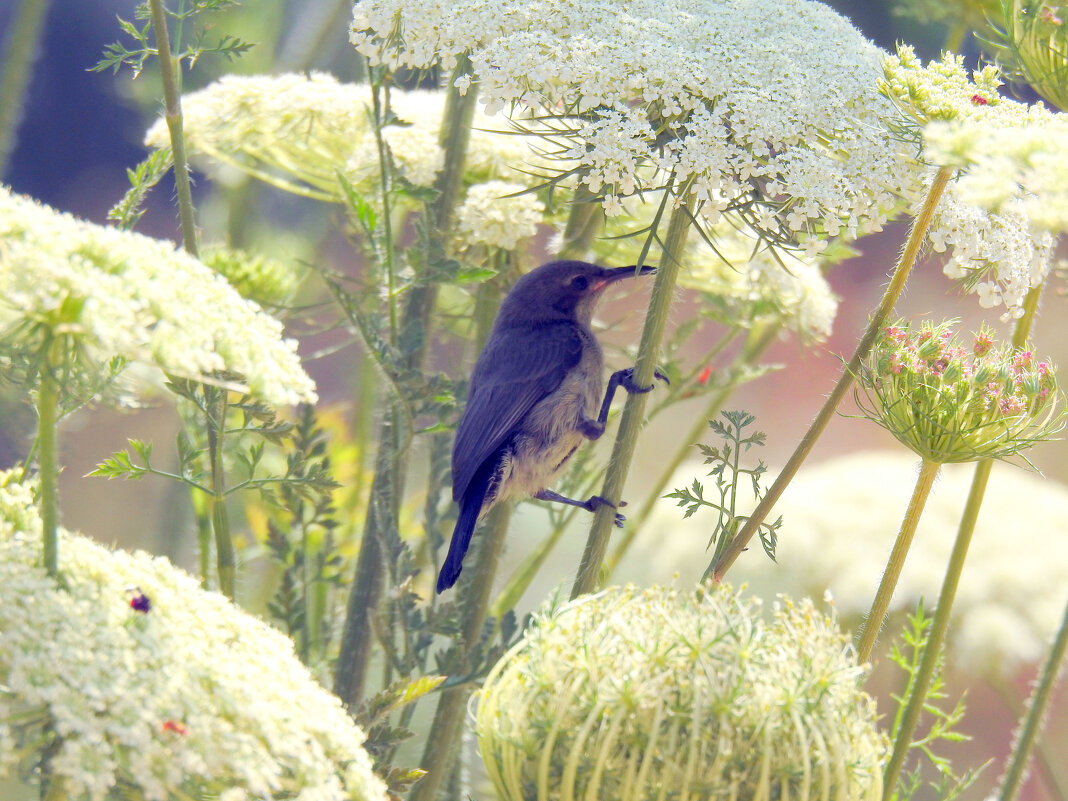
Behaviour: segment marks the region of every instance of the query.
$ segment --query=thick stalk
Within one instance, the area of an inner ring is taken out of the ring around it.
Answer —
[[[675,291],[680,263],[678,255],[682,253],[691,220],[693,198],[687,189],[672,213],[663,245],[662,259],[657,272],[640,343],[634,378],[639,387],[655,384],[654,374],[665,327]],[[613,504],[619,504],[623,488],[636,446],[637,438],[643,422],[648,393],[628,394],[601,495]],[[603,505],[597,509],[572,593],[571,598],[594,591],[599,586],[599,576],[614,521],[615,511],[611,506]]]
[[[26,90],[29,84],[33,63],[39,51],[40,40],[50,0],[23,0],[15,14],[3,45],[3,60],[0,64],[0,111],[0,177],[4,176],[16,142],[16,135],[23,109]]]
[[[708,430],[708,421],[714,419],[726,400],[738,386],[728,383],[713,393],[704,410],[698,417],[673,456],[665,466],[639,511],[633,516],[628,516],[628,524],[620,536],[615,549],[607,560],[607,569],[609,577],[614,572],[656,505],[657,501],[661,500],[671,478],[694,446]],[[781,329],[781,325],[769,325],[751,329],[745,345],[732,361],[727,369],[731,371],[744,364],[753,364],[774,341]]]
[[[39,482],[43,545],[43,565],[51,577],[58,576],[58,458],[57,437],[58,415],[58,386],[47,362],[42,369],[39,383],[37,401],[38,429],[37,438],[38,446]]]
[[[895,740],[893,752],[884,772],[884,800],[889,801],[904,765],[938,660],[948,626],[953,603],[992,467],[992,460],[983,460],[977,464],[970,492],[958,531],[921,663],[913,681],[905,712]],[[1029,338],[1042,290],[1040,286],[1032,288],[1025,299],[1023,316],[1016,323],[1012,340],[1013,347],[1023,347]],[[1015,744],[1012,760],[1016,762],[1021,748],[1030,749],[1036,731],[1032,735],[1031,743],[1025,745],[1022,737]]]
[[[893,752],[884,770],[884,801],[889,801],[895,796],[895,789],[908,753],[919,717],[927,700],[927,692],[937,664],[948,625],[951,609],[992,466],[992,460],[985,460],[978,463],[938,601],[935,616],[925,645],[920,667],[914,677],[906,707],[895,740]]]
[[[226,499],[225,474],[223,455],[223,435],[228,405],[227,390],[220,388],[206,388],[206,420],[211,467],[212,495],[210,500],[211,518],[216,547],[217,571],[220,589],[230,600],[234,600],[235,564],[235,552],[230,530]]]
[[[187,156],[184,142],[183,123],[180,100],[178,65],[172,54],[169,37],[166,13],[162,0],[149,0],[164,93],[164,114],[170,137],[173,157],[173,165],[184,249],[195,257],[198,256],[194,207],[192,199]]]
[[[1068,607],[1067,605],[1061,623],[1029,702],[1027,712],[1009,760],[1009,766],[1001,783],[999,801],[1014,801],[1027,774],[1028,763],[1047,715],[1054,688],[1063,665],[1068,647]]]
[[[370,620],[378,606],[383,586],[382,544],[390,521],[397,518],[389,509],[395,509],[403,492],[406,473],[406,448],[401,447],[402,413],[392,410],[387,413],[379,435],[379,451],[360,551],[348,602],[334,684],[335,693],[351,708],[362,698],[375,635]],[[429,212],[433,221],[431,246],[444,252],[445,241],[458,199],[471,124],[476,103],[476,93],[472,90],[463,96],[449,88],[441,133],[445,155],[445,165],[435,185],[438,195]],[[421,369],[425,360],[428,339],[426,333],[437,296],[437,287],[433,285],[416,286],[410,291],[400,327],[408,367]]]
[[[860,663],[868,662],[878,635],[884,624],[896,585],[905,562],[920,518],[941,464],[923,459],[919,476],[876,595],[864,625],[857,648],[857,658]]]
[[[713,569],[714,580],[718,582],[747,546],[805,460],[850,388],[863,360],[868,354],[879,332],[892,311],[918,256],[942,194],[953,172],[952,168],[942,167],[937,173],[920,210],[913,222],[909,236],[881,302],[874,313],[850,361],[808,430],[768,491]]]
[[[470,576],[465,582],[462,577],[459,589],[463,598],[463,642],[462,673],[471,669],[470,656],[474,647],[478,644],[486,617],[494,578],[497,570],[512,510],[511,505],[503,504],[494,508],[488,518],[488,523],[480,539],[477,556]],[[428,773],[413,789],[409,801],[435,801],[450,770],[461,741],[464,716],[469,698],[474,688],[471,684],[462,684],[443,690],[429,733],[421,765]]]

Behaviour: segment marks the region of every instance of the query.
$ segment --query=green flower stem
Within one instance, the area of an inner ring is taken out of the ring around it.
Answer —
[[[663,493],[672,477],[693,447],[707,430],[709,420],[714,419],[736,387],[732,384],[726,384],[715,392],[671,459],[667,464],[637,514],[628,518],[628,525],[621,535],[615,549],[606,562],[609,577],[615,571],[636,536],[653,510],[657,501],[662,500]],[[780,325],[757,326],[751,329],[745,344],[726,369],[731,372],[741,365],[752,364],[761,356],[774,341],[781,329]]]
[[[1068,607],[1067,605],[1061,623],[1029,702],[1027,712],[1009,760],[1009,765],[1001,784],[999,801],[1015,801],[1025,777],[1031,752],[1035,748],[1038,735],[1046,718],[1054,689],[1068,650]]]
[[[939,463],[924,459],[921,465],[920,473],[875,598],[865,622],[857,648],[857,660],[862,664],[869,661],[877,638],[885,622],[889,606],[919,521],[940,467]]]
[[[383,541],[393,523],[404,487],[407,445],[403,412],[395,407],[386,414],[379,433],[378,454],[361,545],[347,607],[335,677],[334,691],[350,709],[362,699],[375,635],[370,621],[378,607],[383,585]],[[438,195],[429,211],[433,222],[431,247],[442,252],[459,196],[463,169],[477,96],[472,90],[462,97],[456,89],[450,89],[446,101],[441,136],[444,149],[445,166],[435,185]],[[419,370],[425,361],[428,339],[426,333],[437,297],[436,285],[421,285],[411,288],[401,324],[402,340],[407,343],[407,366]],[[467,59],[461,59],[456,70],[464,68]]]
[[[200,584],[203,589],[210,589],[211,560],[210,553],[212,537],[212,523],[208,496],[199,490],[191,489],[192,502],[197,530],[198,560]]]
[[[914,219],[909,236],[881,302],[874,313],[853,355],[827,399],[781,472],[721,558],[717,561],[713,569],[714,580],[718,582],[746,547],[798,471],[850,388],[864,358],[868,355],[880,330],[890,315],[916,261],[942,194],[954,172],[952,168],[942,166],[936,175],[920,210]]]
[[[495,507],[490,513],[479,543],[477,556],[470,577],[465,581],[462,577],[459,590],[462,595],[463,673],[471,669],[470,658],[473,650],[479,642],[489,607],[491,592],[511,517],[512,507],[506,504]],[[469,698],[474,689],[472,684],[466,683],[443,690],[429,733],[421,765],[427,774],[413,789],[408,801],[435,801],[444,782],[451,769],[462,738],[462,728]]]
[[[187,156],[185,148],[179,86],[178,64],[172,55],[165,8],[162,0],[149,0],[153,30],[154,30],[164,93],[164,114],[171,140],[173,163],[184,249],[193,256],[198,257],[195,216],[192,198]]]
[[[3,43],[3,61],[0,65],[0,111],[0,177],[5,176],[8,163],[15,146],[16,137],[33,63],[38,53],[42,32],[50,0],[23,0],[15,14]]]
[[[212,494],[210,499],[211,519],[216,548],[216,566],[220,589],[230,600],[234,600],[235,564],[235,554],[226,505],[225,471],[223,459],[223,435],[228,407],[227,390],[220,388],[206,388],[206,422],[211,466]]]
[[[679,199],[679,206],[672,211],[663,245],[663,254],[656,277],[644,326],[633,378],[639,387],[655,384],[654,373],[664,331],[674,295],[680,263],[676,255],[682,253],[691,220],[693,197],[687,188]],[[648,393],[628,394],[601,495],[612,503],[618,504],[643,422]],[[599,577],[612,528],[615,511],[611,506],[604,505],[597,509],[572,593],[572,598],[594,591],[599,586]]]
[[[884,801],[890,801],[895,795],[895,789],[907,755],[912,743],[912,737],[927,698],[927,692],[939,658],[949,621],[950,612],[992,466],[994,460],[984,460],[978,463],[938,601],[935,615],[924,650],[921,664],[913,680],[911,693],[897,733],[892,754],[884,770]]]
[[[983,460],[977,464],[971,487],[940,593],[937,607],[920,666],[912,682],[912,690],[896,737],[893,751],[884,771],[884,800],[890,801],[912,742],[912,738],[922,710],[944,641],[960,578],[994,460]],[[1016,323],[1012,341],[1013,347],[1022,347],[1029,338],[1041,293],[1041,287],[1035,287],[1028,293],[1024,303],[1024,314]],[[1014,762],[1019,759],[1022,748],[1030,749],[1035,733],[1031,733],[1031,744],[1025,744],[1022,736],[1016,743],[1012,758]]]
[[[38,462],[40,470],[40,500],[43,542],[43,563],[49,575],[54,577],[58,575],[58,457],[57,436],[58,414],[58,386],[47,362],[42,370],[38,390],[37,404],[38,426]]]
[[[604,219],[603,208],[594,195],[585,184],[579,184],[572,199],[568,218],[563,235],[563,243],[557,255],[560,260],[586,258],[594,238],[603,225]]]

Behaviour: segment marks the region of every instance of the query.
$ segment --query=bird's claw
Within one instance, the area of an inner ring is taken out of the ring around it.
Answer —
[[[608,506],[615,510],[619,507],[627,506],[627,501],[622,501],[618,504],[613,503],[602,496],[594,495],[589,498],[586,502],[585,507],[589,512],[594,512],[602,506]],[[614,525],[619,528],[623,528],[626,517],[616,510],[614,517]]]
[[[655,387],[655,383],[646,387],[641,387],[636,384],[634,380],[634,372],[635,368],[631,367],[622,372],[620,384],[628,393],[637,394],[643,394],[652,391]],[[666,374],[657,367],[654,371],[654,378],[663,381],[670,386],[670,381]]]

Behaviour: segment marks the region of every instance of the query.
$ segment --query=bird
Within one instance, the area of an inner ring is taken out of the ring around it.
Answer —
[[[616,506],[597,494],[584,501],[568,498],[548,488],[583,441],[598,439],[603,434],[614,393],[620,386],[632,393],[650,391],[653,387],[637,387],[631,367],[612,373],[602,400],[604,364],[602,351],[590,326],[593,310],[606,287],[624,278],[655,273],[653,266],[605,267],[581,261],[564,260],[545,263],[521,277],[504,298],[485,345],[473,368],[466,404],[457,427],[452,450],[452,494],[460,509],[448,550],[437,579],[438,594],[455,585],[477,523],[494,505],[508,499],[527,497],[573,505],[593,512],[602,505]],[[616,513],[615,524],[622,527],[623,516]],[[668,381],[657,369],[656,378]]]

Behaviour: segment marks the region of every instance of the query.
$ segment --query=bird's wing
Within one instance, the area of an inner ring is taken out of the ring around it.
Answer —
[[[558,388],[568,371],[578,363],[582,355],[583,339],[573,322],[561,322],[534,328],[520,327],[496,330],[476,363],[472,376],[468,399],[455,436],[452,458],[454,500],[462,497],[479,466],[504,444],[516,426],[535,404]]]

